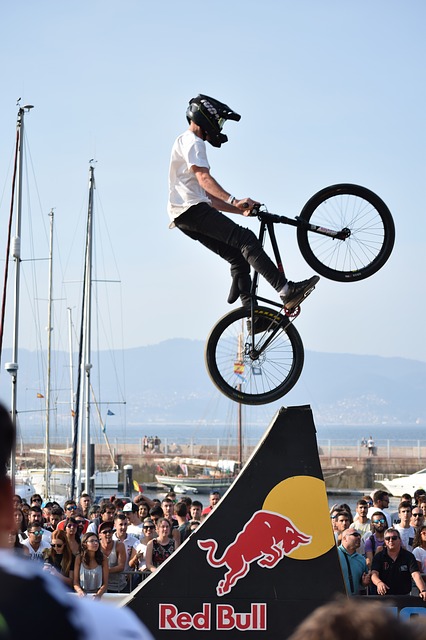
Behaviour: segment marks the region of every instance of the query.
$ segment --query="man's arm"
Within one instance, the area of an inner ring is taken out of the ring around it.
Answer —
[[[411,574],[414,581],[419,591],[419,597],[423,599],[424,601],[426,598],[426,587],[420,572],[416,571]]]
[[[254,205],[259,203],[249,198],[245,198],[240,200],[236,199],[234,200],[232,205],[227,202],[231,197],[231,194],[224,190],[218,182],[211,176],[208,168],[200,167],[194,165],[190,168],[194,172],[198,182],[211,199],[213,206],[222,211],[241,214],[248,215]]]
[[[387,591],[389,590],[389,586],[385,584],[381,579],[380,581],[379,573],[378,571],[373,569],[371,573],[371,582],[375,585],[377,589],[378,595],[386,595]]]

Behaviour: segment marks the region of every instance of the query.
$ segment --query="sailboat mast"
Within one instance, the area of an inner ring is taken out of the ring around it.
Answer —
[[[53,271],[53,238],[54,214],[53,209],[49,212],[50,222],[49,260],[49,274],[48,297],[48,311],[47,330],[48,334],[47,341],[47,373],[46,396],[46,412],[45,435],[45,495],[47,499],[50,495],[50,414],[51,392],[51,348],[52,326],[52,279]]]
[[[89,194],[87,236],[87,258],[85,288],[85,328],[84,359],[86,415],[85,434],[85,492],[90,494],[90,396],[91,382],[90,377],[92,365],[91,362],[91,325],[92,291],[93,242],[93,207],[95,183],[94,176],[94,167],[90,166]]]
[[[72,332],[72,311],[71,307],[68,307],[68,327],[69,333],[68,337],[69,341],[69,358],[70,380],[70,396],[71,418],[71,441],[74,442],[75,432],[75,404],[74,391],[73,368],[73,354],[72,347],[73,349]]]
[[[13,331],[12,362],[6,363],[5,367],[12,377],[11,402],[11,418],[16,432],[17,418],[17,388],[18,366],[18,348],[19,314],[20,278],[21,248],[21,228],[22,206],[23,164],[24,128],[24,118],[25,112],[33,108],[31,104],[23,107],[19,107],[17,121],[17,131],[19,139],[18,146],[17,181],[17,206],[15,236],[12,241],[12,246],[11,251],[14,262],[15,269],[14,288],[14,314]],[[11,459],[10,471],[13,484],[16,472],[16,449],[14,448]]]

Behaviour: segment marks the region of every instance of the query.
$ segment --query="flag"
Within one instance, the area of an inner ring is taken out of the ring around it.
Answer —
[[[140,493],[142,493],[143,490],[141,486],[136,480],[133,480],[133,486],[134,490]]]
[[[109,409],[108,408],[107,415],[108,416],[114,416],[115,414]]]
[[[44,397],[45,396],[40,393],[37,393],[37,398],[39,398],[43,399]]]

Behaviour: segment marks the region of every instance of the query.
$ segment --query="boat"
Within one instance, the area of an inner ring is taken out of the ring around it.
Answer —
[[[173,475],[169,475],[160,466],[161,472],[155,476],[158,483],[165,485],[177,493],[208,493],[213,490],[218,490],[222,491],[228,488],[235,480],[239,462],[232,460],[220,460],[213,462],[207,459],[189,458],[179,458],[175,457],[167,460],[168,463],[172,463],[180,466],[183,474]],[[188,466],[199,468],[199,472],[189,475],[188,472]],[[164,464],[164,460],[160,461]]]
[[[50,213],[49,294],[47,329],[48,342],[47,347],[47,373],[46,390],[44,394],[36,394],[39,398],[44,399],[45,411],[44,449],[33,452],[43,455],[44,463],[43,467],[24,468],[22,464],[17,468],[15,450],[12,456],[9,473],[15,484],[17,493],[23,497],[28,498],[36,492],[49,499],[54,499],[61,502],[84,489],[94,494],[115,493],[119,490],[119,472],[106,433],[90,380],[90,350],[91,320],[90,309],[91,301],[92,263],[92,232],[94,169],[91,163],[88,217],[88,222],[86,230],[86,255],[83,305],[85,310],[81,333],[83,346],[80,366],[85,382],[81,395],[81,404],[85,409],[86,424],[85,441],[85,468],[82,470],[83,450],[82,438],[75,442],[76,446],[72,457],[69,451],[51,449],[50,444],[51,385],[50,380],[51,366],[50,362],[51,344],[53,237],[53,209]],[[14,177],[12,188],[11,210],[9,226],[8,247],[15,266],[14,293],[13,343],[11,362],[6,363],[5,367],[12,379],[11,392],[11,418],[16,430],[18,410],[17,406],[18,358],[20,278],[21,250],[21,229],[22,207],[24,115],[32,109],[32,105],[20,106],[18,101],[17,134]],[[111,468],[105,471],[96,470],[90,459],[93,449],[90,442],[90,405],[95,406],[112,461]],[[2,349],[5,311],[5,295],[4,293],[0,339],[0,354]],[[75,416],[74,398],[71,381],[71,415]],[[16,218],[15,225],[16,229],[14,238],[11,233],[13,214]],[[54,456],[60,456],[62,466],[51,463]],[[6,292],[8,269],[8,261],[6,261],[4,282]],[[78,414],[73,423],[76,433],[82,433],[82,429],[77,430]],[[79,464],[77,482],[75,478],[77,455]],[[63,459],[67,456],[71,458],[70,464],[63,464]],[[70,343],[70,358],[72,362],[72,349]],[[72,364],[70,370],[72,380]]]
[[[414,473],[409,475],[396,474],[389,476],[383,476],[383,474],[376,474],[375,483],[383,485],[388,492],[396,497],[401,497],[405,492],[413,496],[414,492],[419,489],[426,489],[426,467]]]

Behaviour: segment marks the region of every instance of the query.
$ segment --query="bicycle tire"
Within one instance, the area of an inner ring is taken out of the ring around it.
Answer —
[[[344,241],[310,231],[303,225],[297,228],[297,239],[300,251],[308,264],[319,274],[329,279],[341,282],[358,281],[369,277],[381,269],[388,259],[393,249],[395,238],[395,230],[393,218],[386,204],[375,193],[364,187],[352,184],[337,184],[323,189],[310,198],[303,208],[299,217],[302,221],[337,231],[347,227],[351,235]]]
[[[227,397],[242,404],[255,405],[267,404],[279,399],[291,390],[298,380],[303,369],[304,357],[303,343],[297,330],[288,319],[277,311],[266,307],[257,307],[254,312],[256,318],[268,319],[273,330],[283,319],[285,324],[274,334],[270,331],[265,331],[255,334],[255,345],[258,349],[270,337],[271,341],[257,360],[253,360],[249,354],[252,344],[251,334],[247,330],[247,319],[251,313],[242,307],[228,313],[220,319],[210,332],[205,347],[205,361],[208,373],[215,386]]]

